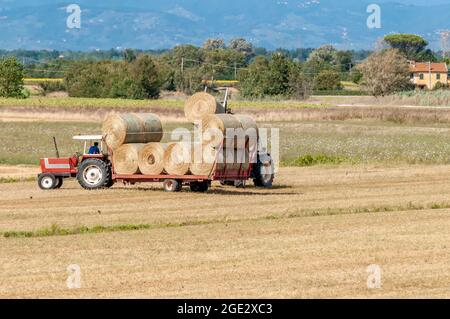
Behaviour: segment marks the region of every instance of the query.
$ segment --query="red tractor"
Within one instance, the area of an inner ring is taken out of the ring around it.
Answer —
[[[91,135],[89,136],[75,136],[74,140],[84,141],[84,153],[77,153],[71,157],[59,157],[59,153],[55,138],[54,142],[57,156],[53,158],[42,158],[40,162],[42,172],[38,176],[38,184],[41,189],[46,190],[61,188],[64,178],[76,178],[82,187],[89,190],[107,188],[119,181],[131,184],[142,182],[163,182],[164,190],[168,192],[177,192],[181,190],[183,185],[189,185],[191,190],[195,192],[206,192],[213,180],[219,181],[223,184],[228,185],[245,186],[245,182],[252,178],[256,187],[271,187],[274,176],[274,164],[269,154],[254,154],[257,158],[257,163],[251,164],[245,169],[242,164],[239,169],[234,165],[224,165],[222,169],[215,168],[209,176],[186,175],[181,176],[167,175],[144,175],[140,174],[128,175],[116,174],[111,160],[112,150],[104,149],[101,135]],[[89,148],[95,142],[99,143],[99,154],[89,154]]]
[[[82,154],[77,153],[70,157],[60,157],[55,138],[54,140],[57,156],[54,158],[43,158],[40,160],[41,172],[38,176],[38,184],[41,189],[47,190],[61,187],[65,178],[76,177],[83,187],[89,189],[107,187],[112,186],[111,167],[106,155],[103,154],[102,135],[92,135],[88,136],[76,136],[72,138],[75,140],[84,141],[84,150]],[[96,141],[100,143],[100,154],[88,154],[89,147]]]

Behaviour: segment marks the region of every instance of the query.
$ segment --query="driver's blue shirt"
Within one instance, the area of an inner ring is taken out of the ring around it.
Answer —
[[[98,147],[94,145],[90,147],[89,150],[89,154],[100,154],[100,151]]]

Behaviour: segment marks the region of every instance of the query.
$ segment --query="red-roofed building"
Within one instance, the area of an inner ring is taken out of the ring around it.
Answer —
[[[449,71],[446,63],[417,62],[411,61],[410,63],[411,81],[417,86],[421,88],[433,89],[436,85],[439,82],[443,84],[450,84],[450,80]]]

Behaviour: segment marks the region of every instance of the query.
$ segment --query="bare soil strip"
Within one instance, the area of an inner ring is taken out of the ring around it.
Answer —
[[[39,166],[27,165],[0,165],[0,179],[27,179],[32,177],[36,177],[40,170]]]

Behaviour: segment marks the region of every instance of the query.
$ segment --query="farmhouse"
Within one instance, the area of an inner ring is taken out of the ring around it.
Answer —
[[[449,71],[446,63],[442,63],[420,62],[410,61],[411,80],[417,87],[425,89],[433,89],[439,82],[443,84],[450,84],[450,80]]]

